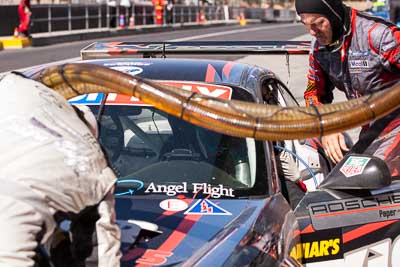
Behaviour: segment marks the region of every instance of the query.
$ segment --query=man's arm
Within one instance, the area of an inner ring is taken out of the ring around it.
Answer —
[[[307,88],[304,95],[306,106],[316,106],[321,105],[324,103],[331,103],[333,99],[333,91],[332,93],[334,87],[316,60],[313,53],[310,53],[309,65],[308,82]],[[345,139],[342,133],[336,133],[331,135],[323,136],[321,139],[322,144],[326,154],[335,164],[339,162],[343,157],[342,151],[347,151],[349,150],[345,143]]]
[[[309,61],[309,69],[307,77],[308,77],[308,81],[307,88],[304,93],[304,98],[307,107],[312,105],[316,106],[320,105],[324,103],[331,103],[333,99],[333,95],[332,91],[334,87],[323,70],[322,69],[319,64],[316,60],[314,54],[310,52]]]
[[[400,73],[400,29],[393,25],[388,27],[385,25],[381,24],[370,32],[370,40],[376,40],[369,43],[372,50],[381,55],[382,59],[381,61],[384,68],[390,72]],[[382,30],[378,27],[385,27],[382,35]]]

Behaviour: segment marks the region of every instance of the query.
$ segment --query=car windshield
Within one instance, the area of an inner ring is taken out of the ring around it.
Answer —
[[[264,149],[263,142],[248,138],[237,138],[221,134],[193,125],[171,115],[166,114],[151,106],[141,104],[139,105],[104,105],[99,130],[99,139],[119,180],[131,180],[140,181],[145,189],[136,194],[166,193],[170,196],[181,194],[204,194],[219,198],[233,198],[266,195],[268,187]],[[126,192],[127,184],[119,183],[115,192]],[[89,105],[94,114],[98,114],[100,105]]]

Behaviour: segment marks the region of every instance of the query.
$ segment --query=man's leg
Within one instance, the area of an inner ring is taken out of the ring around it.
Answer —
[[[26,19],[27,21],[26,15],[22,7],[19,7],[18,10],[19,17],[20,23],[18,29],[19,32],[21,33],[25,31],[26,31]]]
[[[110,190],[110,191],[103,200],[98,206],[98,213],[100,216],[96,223],[95,240],[95,245],[93,249],[92,254],[86,261],[86,266],[90,267],[93,266],[106,267],[111,266],[116,267],[120,266],[120,262],[121,254],[120,250],[121,236],[120,230],[116,222],[115,207],[114,209],[115,203],[113,192],[115,190]]]
[[[39,234],[41,233],[44,222],[42,216],[36,212],[34,208],[25,203],[8,196],[0,196],[0,229],[1,233],[0,244],[0,267],[27,267],[34,266],[34,262],[35,250],[38,245]]]

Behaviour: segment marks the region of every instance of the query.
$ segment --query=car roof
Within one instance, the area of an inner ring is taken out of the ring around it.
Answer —
[[[165,59],[155,58],[114,58],[116,59],[89,60],[83,62],[101,65],[130,73],[133,75],[137,75],[143,78],[159,80],[180,80],[206,82],[213,83],[217,82],[224,83],[228,83],[232,85],[240,86],[242,76],[255,66],[230,61],[218,60],[193,59],[187,58],[183,59],[169,58]],[[128,71],[128,67],[132,67],[130,71]]]
[[[238,93],[245,92],[251,94],[254,102],[261,102],[260,88],[261,80],[267,78],[274,78],[278,79],[274,73],[267,69],[247,64],[231,61],[202,59],[162,58],[114,58],[112,59],[106,59],[86,60],[81,62],[105,66],[113,69],[143,78],[162,81],[185,81],[198,82],[204,84],[217,84],[231,87],[233,91]],[[233,99],[245,99],[233,97]]]

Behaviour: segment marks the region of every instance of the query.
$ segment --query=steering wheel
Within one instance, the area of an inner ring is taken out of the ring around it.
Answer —
[[[114,163],[120,156],[124,146],[124,132],[121,121],[117,115],[112,115],[110,116],[112,123],[111,127],[104,122],[100,122],[100,128],[99,126],[100,134],[100,142],[106,150],[111,163]]]

